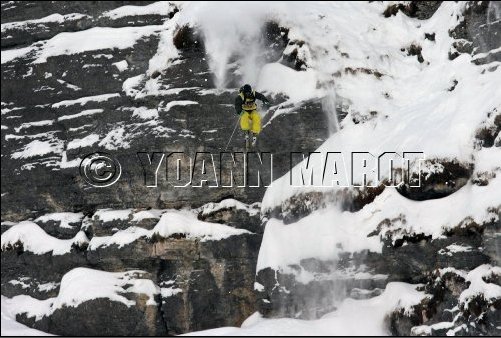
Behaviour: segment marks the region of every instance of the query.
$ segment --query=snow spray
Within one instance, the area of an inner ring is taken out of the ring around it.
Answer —
[[[334,87],[331,86],[326,89],[326,95],[321,99],[322,110],[326,117],[328,121],[328,126],[329,136],[336,132],[340,130],[339,120],[336,111],[336,95]]]
[[[250,84],[256,84],[261,69],[264,65],[264,57],[265,51],[263,46],[262,35],[263,23],[269,15],[270,10],[269,5],[263,2],[252,3],[226,2],[192,3],[192,18],[184,18],[188,23],[191,19],[196,23],[202,34],[208,58],[209,66],[213,74],[215,86],[219,89],[227,88],[236,77]]]

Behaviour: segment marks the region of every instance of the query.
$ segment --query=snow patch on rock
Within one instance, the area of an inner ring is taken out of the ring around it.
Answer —
[[[73,238],[65,240],[56,238],[49,235],[38,225],[30,221],[23,221],[11,227],[1,235],[1,247],[2,251],[7,250],[21,246],[22,250],[31,252],[39,255],[51,252],[54,255],[63,255],[70,252],[73,247],[81,247],[86,246],[89,241],[87,237],[83,231],[78,232],[76,236]]]

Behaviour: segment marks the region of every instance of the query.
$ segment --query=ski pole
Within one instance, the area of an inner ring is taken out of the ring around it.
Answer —
[[[238,125],[241,118],[241,117],[240,115],[236,122],[235,126],[228,142],[224,150],[225,153],[227,149],[237,128]]]

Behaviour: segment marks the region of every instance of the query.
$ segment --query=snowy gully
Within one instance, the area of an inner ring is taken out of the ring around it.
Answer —
[[[173,188],[194,187],[250,187],[270,187],[274,181],[273,170],[273,154],[268,152],[223,152],[216,154],[205,152],[198,152],[192,155],[181,152],[164,153],[160,152],[137,152],[136,157],[142,170],[139,174],[144,177],[144,186],[152,188],[160,187],[159,182],[164,188],[164,183]],[[315,152],[305,153],[292,151],[289,155],[290,170],[288,175],[290,185],[294,187],[373,187],[382,184],[389,187],[394,187],[405,183],[412,187],[419,187],[421,182],[421,165],[425,158],[424,152],[384,152],[378,155],[367,152]],[[124,169],[117,158],[108,153],[98,152],[87,155],[81,162],[79,168],[82,178],[92,187],[108,187],[119,181]]]

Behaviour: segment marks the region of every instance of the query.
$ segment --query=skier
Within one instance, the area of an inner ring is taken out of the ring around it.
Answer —
[[[262,94],[253,90],[249,84],[246,84],[240,88],[239,93],[235,100],[235,110],[237,115],[240,115],[240,126],[245,134],[245,139],[246,149],[249,149],[249,141],[250,135],[252,132],[252,148],[256,145],[258,135],[261,130],[261,118],[257,110],[256,99],[260,100],[265,104],[269,104],[270,101]]]

